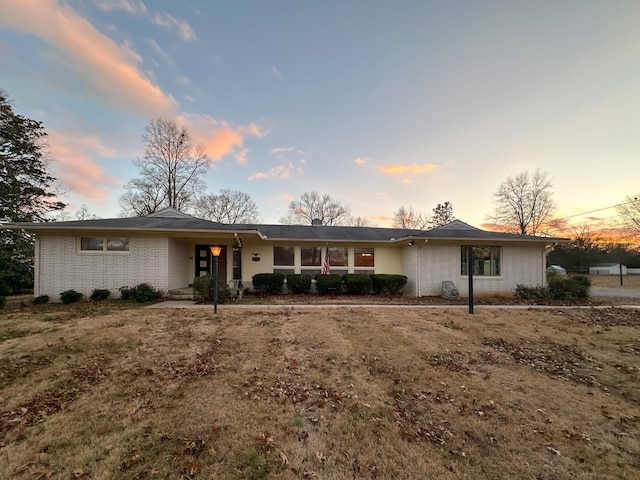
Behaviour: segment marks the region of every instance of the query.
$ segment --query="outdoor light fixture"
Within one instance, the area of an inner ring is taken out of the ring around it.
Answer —
[[[218,292],[218,259],[222,250],[222,246],[210,246],[210,250],[213,257],[214,271],[214,290],[213,294],[214,306],[214,314],[217,314]]]

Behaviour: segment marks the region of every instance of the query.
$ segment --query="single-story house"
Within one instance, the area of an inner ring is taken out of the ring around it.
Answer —
[[[308,225],[223,224],[197,218],[172,209],[166,209],[144,217],[5,224],[2,228],[21,229],[35,236],[35,296],[47,294],[54,301],[62,291],[73,289],[89,296],[94,289],[110,289],[116,296],[120,287],[147,283],[164,292],[188,287],[196,277],[212,272],[212,256],[209,246],[216,245],[223,247],[218,262],[219,279],[233,288],[251,288],[253,274],[274,272],[319,275],[327,252],[330,259],[330,273],[403,274],[409,279],[404,293],[411,296],[440,296],[443,281],[452,281],[462,296],[468,292],[468,246],[473,246],[474,292],[481,295],[513,293],[519,284],[534,286],[545,284],[546,253],[549,247],[566,239],[483,231],[458,220],[432,230],[417,230],[390,228]]]
[[[620,275],[621,270],[622,268],[622,275],[627,275],[627,266],[623,264],[617,263],[604,263],[595,265],[589,267],[589,275]]]

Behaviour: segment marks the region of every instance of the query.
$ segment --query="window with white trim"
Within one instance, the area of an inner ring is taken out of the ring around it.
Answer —
[[[473,262],[473,276],[500,276],[500,247],[496,246],[476,246],[472,248]],[[461,275],[466,276],[468,275],[468,263],[467,246],[461,246]]]
[[[125,253],[129,252],[129,237],[80,237],[79,248],[81,252],[116,252]]]

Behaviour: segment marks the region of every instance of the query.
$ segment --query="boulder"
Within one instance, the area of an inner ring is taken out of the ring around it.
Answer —
[[[460,298],[459,293],[457,288],[452,281],[443,281],[442,284],[442,295],[441,293],[442,298],[449,300],[457,300]]]

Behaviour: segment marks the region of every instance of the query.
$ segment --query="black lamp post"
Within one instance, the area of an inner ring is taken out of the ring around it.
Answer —
[[[217,314],[218,294],[218,259],[222,251],[222,247],[218,246],[210,246],[210,250],[213,257],[214,271],[214,290],[213,294],[214,306],[214,314]]]

